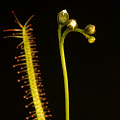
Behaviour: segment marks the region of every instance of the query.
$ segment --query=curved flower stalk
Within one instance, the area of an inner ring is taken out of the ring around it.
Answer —
[[[64,41],[67,34],[71,32],[78,32],[82,34],[87,38],[89,43],[94,43],[95,39],[95,37],[93,36],[89,36],[95,33],[95,26],[90,24],[85,27],[85,29],[82,29],[78,28],[78,25],[75,19],[69,19],[69,15],[66,10],[66,9],[58,13],[57,19],[58,25],[58,33],[59,45],[61,60],[62,67],[64,80],[65,97],[65,108],[66,116],[66,120],[69,120],[69,93],[68,80],[67,71],[65,59],[64,48]],[[62,35],[61,32],[61,31],[64,26],[67,26],[67,28],[63,33]]]

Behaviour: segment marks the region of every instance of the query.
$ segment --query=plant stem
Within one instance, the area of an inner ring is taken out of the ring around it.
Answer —
[[[65,96],[65,108],[66,116],[66,120],[69,120],[69,94],[68,81],[67,71],[65,59],[64,48],[64,43],[62,39],[61,34],[62,27],[60,24],[58,28],[58,33],[59,45],[61,60],[62,68],[63,72],[64,82]]]
[[[64,82],[65,96],[65,106],[66,116],[66,120],[69,120],[69,93],[68,80],[67,71],[65,59],[64,48],[64,40],[66,36],[69,32],[78,32],[84,35],[85,37],[86,35],[86,39],[87,38],[91,37],[83,31],[85,30],[77,28],[73,30],[67,29],[65,30],[62,36],[61,35],[61,31],[63,26],[59,25],[58,28],[58,33],[59,45],[61,60],[62,68],[63,72]]]
[[[73,30],[67,29],[65,30],[61,38],[61,40],[64,44],[64,40],[66,36],[69,32],[78,32],[82,34],[87,38],[91,37],[89,35],[85,33],[83,29],[82,29],[77,28]]]

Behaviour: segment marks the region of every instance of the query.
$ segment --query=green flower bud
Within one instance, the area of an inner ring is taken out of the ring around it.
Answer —
[[[96,32],[95,27],[96,26],[90,24],[86,26],[84,30],[85,33],[89,35],[91,35],[95,33]]]
[[[67,24],[69,19],[69,15],[66,10],[67,9],[63,10],[62,11],[58,13],[57,18],[57,20],[58,24],[64,25],[63,26]]]
[[[90,36],[88,39],[89,44],[90,43],[94,43],[95,39],[96,40],[94,36]]]
[[[68,22],[67,27],[68,29],[73,30],[77,28],[78,26],[77,21],[74,19],[70,19]]]

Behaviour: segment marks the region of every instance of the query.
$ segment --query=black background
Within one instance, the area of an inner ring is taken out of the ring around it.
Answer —
[[[66,8],[71,18],[73,18],[77,20],[79,28],[84,29],[87,24],[94,24],[96,27],[96,32],[95,34],[96,40],[94,44],[89,44],[84,36],[78,33],[69,33],[65,40],[65,48],[66,60],[68,72],[69,83],[70,99],[70,120],[120,120],[120,53],[120,7],[118,1],[111,1],[103,0],[99,1],[87,0],[60,1],[56,0],[23,1],[15,0],[17,1],[0,1],[0,33],[1,37],[0,42],[0,89],[1,93],[0,100],[0,120],[25,120],[25,116],[29,116],[28,112],[31,108],[25,109],[24,105],[30,103],[30,100],[26,101],[23,97],[26,89],[22,89],[19,87],[23,84],[17,82],[17,79],[21,77],[20,75],[17,75],[18,68],[13,68],[12,66],[17,63],[14,57],[20,54],[20,49],[17,50],[16,47],[21,41],[21,39],[12,38],[4,39],[3,40],[3,36],[9,35],[12,33],[2,33],[3,29],[16,28],[20,28],[14,21],[14,17],[11,11],[14,11],[20,22],[24,24],[33,13],[35,15],[30,22],[34,30],[33,33],[36,38],[37,49],[39,52],[38,54],[40,62],[39,62],[42,75],[41,76],[44,81],[43,82],[45,90],[49,103],[49,107],[53,116],[51,120],[65,120],[64,107],[64,90],[63,79],[60,60],[57,33],[58,26],[56,21],[57,13]]]

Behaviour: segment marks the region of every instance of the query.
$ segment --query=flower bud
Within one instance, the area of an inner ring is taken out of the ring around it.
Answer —
[[[90,24],[86,26],[84,30],[85,33],[89,35],[90,35],[94,34],[96,30],[95,31],[95,26]]]
[[[57,20],[58,24],[64,25],[63,26],[67,24],[69,19],[69,15],[66,10],[67,9],[63,10],[62,11],[58,13],[57,18]]]
[[[73,30],[78,27],[77,21],[74,19],[70,19],[68,22],[67,27],[68,29]]]
[[[90,43],[94,43],[95,39],[96,40],[94,36],[90,36],[88,39],[89,44]]]

